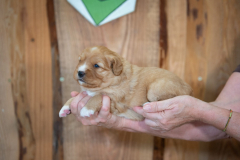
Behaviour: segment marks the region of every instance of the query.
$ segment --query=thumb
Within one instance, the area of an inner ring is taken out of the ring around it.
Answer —
[[[143,110],[146,112],[160,112],[166,109],[168,105],[167,106],[167,101],[159,101],[157,102],[152,102],[148,103],[143,106]]]
[[[80,92],[72,91],[71,94],[72,97],[76,97],[79,93]]]
[[[103,96],[102,105],[102,107],[99,113],[99,114],[102,118],[106,118],[109,114],[110,110],[110,104],[111,106],[110,102],[110,98],[107,96]]]

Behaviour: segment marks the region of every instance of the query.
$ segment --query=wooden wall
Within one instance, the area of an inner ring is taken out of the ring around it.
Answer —
[[[0,160],[8,160],[53,159],[60,160],[95,159],[110,160],[114,159],[145,160],[157,159],[170,160],[197,159],[202,160],[209,159],[240,159],[240,143],[235,140],[220,140],[212,142],[191,142],[180,140],[156,138],[145,134],[123,132],[96,127],[83,126],[72,116],[62,119],[57,116],[62,104],[70,97],[70,91],[79,90],[79,87],[73,79],[72,74],[78,53],[86,47],[94,45],[104,45],[117,52],[131,62],[140,66],[155,66],[168,69],[187,81],[194,88],[194,96],[205,101],[214,101],[234,69],[240,62],[240,0],[138,0],[135,12],[99,27],[95,27],[90,24],[65,0],[43,0],[39,1],[23,0],[16,1],[10,0],[0,0],[0,74],[0,138]],[[60,77],[64,78],[63,82],[58,81]]]

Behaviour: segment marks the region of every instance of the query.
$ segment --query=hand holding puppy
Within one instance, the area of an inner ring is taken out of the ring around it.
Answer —
[[[180,126],[184,124],[195,120],[192,116],[193,109],[194,103],[194,98],[190,96],[179,96],[167,100],[155,102],[153,102],[146,104],[142,107],[134,107],[134,110],[138,113],[145,117],[145,121],[144,119],[145,124],[155,130],[168,131],[172,129]]]
[[[82,108],[86,105],[91,96],[88,96],[85,92],[79,93],[74,91],[71,94],[72,97],[75,97],[71,103],[70,108],[71,108],[71,112],[77,119],[79,121],[84,125],[93,125],[102,126],[107,128],[111,128],[133,132],[138,131],[144,131],[138,127],[138,125],[139,121],[135,121],[123,118],[110,113],[110,98],[107,96],[103,96],[102,107],[100,111],[95,113],[89,117],[84,117],[80,116],[80,112]]]
[[[80,114],[81,109],[82,109],[91,97],[84,92],[80,93],[76,92],[72,92],[70,96],[75,97],[70,106],[71,112],[77,119],[79,121],[84,125],[93,125],[102,126],[107,128],[111,128],[133,132],[142,132],[164,137],[168,137],[172,134],[165,132],[179,126],[185,123],[192,121],[192,117],[186,117],[184,112],[188,112],[189,108],[189,102],[192,98],[189,96],[181,96],[170,99],[165,101],[153,102],[148,104],[144,106],[145,110],[141,107],[134,107],[134,110],[138,113],[147,118],[143,121],[136,121],[120,117],[110,113],[110,98],[107,96],[103,96],[103,102],[101,110],[97,113],[95,113],[89,117],[82,117]],[[151,108],[147,111],[147,106]],[[160,109],[164,107],[164,110]]]
[[[145,117],[145,120],[141,121],[137,121],[123,118],[116,115],[110,113],[110,98],[107,96],[103,96],[103,103],[100,111],[89,117],[81,117],[80,112],[81,110],[91,97],[84,93],[72,92],[71,94],[74,98],[70,106],[72,112],[77,119],[84,125],[95,125],[100,126],[133,132],[140,132],[149,134],[157,136],[164,138],[174,138],[188,140],[197,140],[206,141],[230,137],[226,134],[217,128],[221,128],[221,123],[214,124],[217,123],[210,118],[214,117],[221,112],[225,113],[227,110],[211,105],[216,103],[209,104],[200,100],[194,98],[190,96],[180,96],[170,99],[163,101],[156,102],[152,102],[144,106],[144,110],[142,107],[134,107],[134,110]],[[206,121],[208,115],[210,115],[209,122],[211,125],[201,122],[206,122],[200,119],[205,119]],[[147,106],[150,106],[150,109],[147,109]],[[224,116],[222,118],[224,122],[225,122]],[[205,107],[205,111],[201,109]],[[235,115],[237,118],[237,114],[235,111]],[[206,117],[202,116],[206,114]],[[237,119],[233,121],[238,121]]]

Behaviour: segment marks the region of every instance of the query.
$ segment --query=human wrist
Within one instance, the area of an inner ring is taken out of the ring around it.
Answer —
[[[187,96],[186,99],[185,104],[186,102],[187,109],[187,113],[186,113],[191,120],[192,121],[200,120],[199,119],[199,111],[200,113],[199,108],[198,106],[200,102],[199,101],[199,100],[193,97],[189,96]]]
[[[228,110],[221,108],[218,107],[210,103],[204,102],[200,100],[197,101],[199,101],[196,106],[196,110],[195,117],[200,121],[204,123],[210,124],[221,130],[224,129],[225,123],[226,120],[226,123],[229,115]]]
[[[200,100],[193,97],[191,97],[189,105],[190,103],[191,107],[189,108],[191,108],[190,113],[191,117],[193,120],[194,121],[202,121],[202,122],[204,121],[204,117],[205,117],[210,108],[209,104],[205,102]]]

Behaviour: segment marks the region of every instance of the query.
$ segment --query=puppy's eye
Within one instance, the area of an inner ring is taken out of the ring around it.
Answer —
[[[99,68],[100,66],[97,64],[94,65],[95,68]]]

